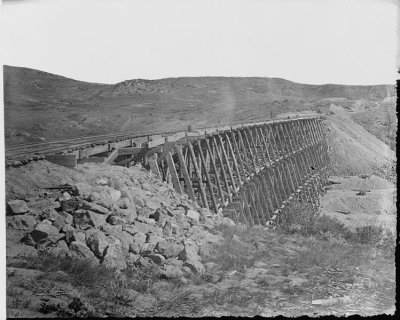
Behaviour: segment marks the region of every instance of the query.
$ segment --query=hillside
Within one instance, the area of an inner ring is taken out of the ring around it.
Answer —
[[[328,112],[331,101],[344,107],[356,105],[364,100],[371,108],[358,109],[354,113],[354,119],[362,125],[369,126],[378,113],[385,120],[375,125],[372,133],[387,142],[394,148],[393,131],[396,127],[395,118],[386,116],[395,110],[395,101],[388,97],[396,95],[394,86],[384,85],[371,86],[317,85],[300,84],[277,78],[189,77],[154,80],[134,79],[111,85],[81,82],[56,75],[32,69],[4,66],[5,131],[6,145],[13,145],[22,143],[116,132],[131,132],[138,133],[154,131],[168,131],[185,129],[189,123],[199,127],[225,123],[242,122],[269,118],[273,115],[311,110],[320,113]]]

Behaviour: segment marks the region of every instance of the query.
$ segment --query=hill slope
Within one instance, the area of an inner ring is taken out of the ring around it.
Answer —
[[[385,85],[371,86],[317,85],[300,84],[277,78],[236,78],[218,77],[172,78],[156,80],[129,80],[113,85],[89,83],[74,80],[32,69],[4,66],[5,128],[7,146],[21,143],[115,132],[136,132],[182,130],[189,124],[199,126],[210,126],[225,123],[241,122],[271,118],[271,113],[278,114],[312,110],[318,112],[326,112],[332,100],[336,103],[352,104],[362,99],[374,103],[375,108],[381,112],[380,103],[386,98],[395,94],[394,86]],[[390,108],[395,107],[393,102]]]
[[[328,129],[327,134],[332,173],[336,175],[345,175],[376,174],[380,176],[386,177],[391,174],[391,166],[396,160],[396,154],[389,146],[373,135],[363,127],[352,120],[348,112],[343,107],[333,104],[331,104],[327,124]]]

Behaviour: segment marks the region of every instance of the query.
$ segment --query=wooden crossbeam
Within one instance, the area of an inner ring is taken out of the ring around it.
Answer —
[[[175,166],[172,156],[170,151],[168,151],[165,156],[165,158],[167,162],[169,171],[173,186],[175,191],[181,194],[183,193],[179,180],[179,179]]]
[[[211,181],[210,175],[209,175],[206,161],[203,153],[201,144],[201,140],[197,140],[198,152],[200,157],[201,163],[203,166],[204,171],[206,178],[206,182],[208,186],[209,192],[211,198],[211,202],[213,205],[214,210],[217,214],[218,212],[218,207],[215,196],[214,191],[212,186]]]
[[[201,178],[201,175],[198,167],[194,151],[191,142],[188,142],[187,146],[188,146],[189,151],[192,161],[194,169],[195,172],[198,177]],[[198,182],[201,196],[203,201],[203,204],[205,208],[209,209],[208,201],[206,195],[204,187],[201,179]]]
[[[149,167],[150,165],[150,170],[156,177],[160,178],[161,176],[160,170],[159,167],[157,160],[157,155],[156,153],[149,157],[148,156]]]
[[[131,155],[135,154],[142,153],[146,152],[148,150],[147,148],[137,147],[127,147],[123,148],[119,148],[117,151],[119,156],[120,155]]]
[[[213,143],[214,149],[217,156],[218,161],[220,165],[221,175],[222,173],[223,182],[225,186],[227,192],[230,194],[230,189],[229,184],[227,178],[227,174],[225,171],[224,165],[222,159],[217,143],[214,136],[210,138]],[[231,196],[229,196],[230,201],[231,200]]]
[[[109,154],[111,155],[108,155],[105,161],[105,162],[109,164],[113,162],[118,156],[118,150],[114,150]]]
[[[177,153],[180,164],[180,170],[183,176],[185,183],[186,190],[189,196],[189,197],[192,201],[196,201],[196,200],[191,180],[188,173],[185,160],[182,153],[182,148],[180,145],[176,145],[174,149],[175,149],[176,153]]]
[[[232,171],[226,151],[220,134],[216,138],[219,143],[220,148],[222,152],[222,159],[225,163],[232,186],[232,190],[235,195],[236,193],[236,186],[235,181],[233,176]]]

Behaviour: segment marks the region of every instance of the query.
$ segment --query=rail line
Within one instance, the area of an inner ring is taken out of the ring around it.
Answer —
[[[171,135],[177,134],[186,131],[187,127],[181,126],[183,127],[173,131],[149,131],[140,133],[134,132],[127,132],[108,134],[94,135],[68,139],[54,140],[42,142],[5,146],[5,156],[8,161],[29,158],[35,155],[43,155],[55,153],[70,153],[81,148],[92,147],[99,145],[103,145],[119,141],[133,139],[141,139],[144,141],[150,141],[157,137],[161,136],[165,137]],[[217,127],[199,127],[195,130],[218,130],[218,128],[222,128],[239,125],[246,126],[254,124],[264,123],[267,121],[254,121],[250,122],[245,122],[219,123]],[[303,116],[298,118],[309,118],[313,116]]]

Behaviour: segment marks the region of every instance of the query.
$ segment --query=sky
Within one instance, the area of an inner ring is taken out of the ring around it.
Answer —
[[[319,84],[325,83],[366,84],[394,83],[396,78],[397,14],[396,0],[333,0],[329,1],[313,0],[5,0],[3,4],[3,64],[34,68],[85,81],[108,83],[114,83],[128,79],[139,78],[153,79],[183,76],[244,76],[279,77],[297,82]]]

